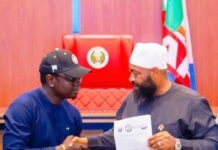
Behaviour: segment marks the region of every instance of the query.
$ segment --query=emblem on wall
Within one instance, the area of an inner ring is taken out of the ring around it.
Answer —
[[[87,56],[87,60],[90,66],[96,69],[100,69],[104,67],[108,64],[109,59],[109,55],[107,51],[102,47],[95,47],[91,48],[88,52]]]

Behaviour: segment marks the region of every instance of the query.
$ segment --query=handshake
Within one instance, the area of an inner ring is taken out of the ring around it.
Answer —
[[[80,138],[81,137],[76,137],[71,135],[67,137],[61,145],[56,146],[55,150],[88,150],[88,139],[86,137]]]

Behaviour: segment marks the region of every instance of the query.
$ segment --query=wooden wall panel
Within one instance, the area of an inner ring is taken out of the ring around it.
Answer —
[[[1,70],[0,77],[0,107],[4,107],[8,106],[15,97],[27,90],[29,90],[40,85],[39,78],[38,67],[42,57],[49,51],[56,47],[61,47],[61,35],[65,32],[70,33],[72,24],[71,0],[63,0],[59,1],[53,0],[0,0],[0,18],[1,22],[0,27],[0,43],[1,47],[0,52],[0,66]]]
[[[161,35],[160,37],[161,30],[160,26],[161,22],[161,1],[159,0],[101,0],[81,0],[81,33],[88,33],[93,34],[91,33],[106,34],[129,34],[133,35],[136,41],[147,42],[161,42]]]
[[[218,21],[218,10],[217,8],[218,4],[218,0],[197,0],[199,1],[188,0],[187,3],[189,20],[190,26],[192,43],[193,47],[193,54],[196,71],[197,91],[207,98],[212,106],[218,106],[218,91],[217,93],[218,85],[218,58]]]

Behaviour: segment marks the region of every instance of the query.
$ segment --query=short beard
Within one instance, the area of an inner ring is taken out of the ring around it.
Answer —
[[[138,88],[133,90],[134,94],[134,99],[137,101],[140,97],[148,99],[148,100],[152,98],[154,95],[157,89],[157,87],[150,77],[148,77],[147,80],[144,81],[141,85],[137,85],[133,83],[133,85],[137,86]]]

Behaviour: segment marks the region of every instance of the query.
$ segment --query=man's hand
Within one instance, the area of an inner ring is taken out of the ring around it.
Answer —
[[[86,145],[82,143],[77,142],[73,140],[74,138],[74,136],[69,136],[64,140],[63,144],[60,145],[56,147],[56,150],[88,150],[88,149],[87,145]]]
[[[79,138],[81,137],[74,137],[73,140],[74,142],[86,145],[88,146],[88,139],[85,137]]]
[[[163,131],[155,134],[150,138],[149,138],[148,142],[149,146],[153,149],[164,150],[175,150],[175,148],[176,138],[171,135],[171,134],[166,131]]]

